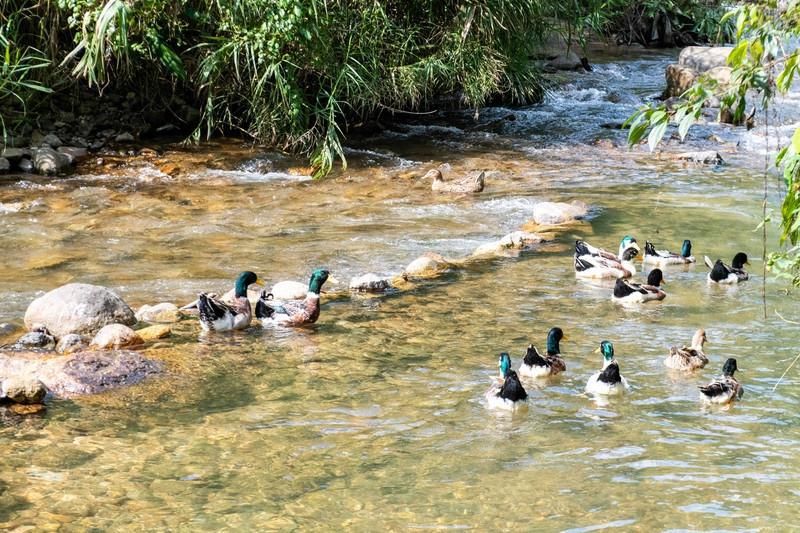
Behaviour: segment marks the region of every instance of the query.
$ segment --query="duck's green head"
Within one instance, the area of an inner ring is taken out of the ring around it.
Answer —
[[[499,362],[498,364],[500,371],[501,376],[505,378],[511,370],[511,360],[509,354],[506,352],[502,352],[499,357]]]
[[[238,298],[247,296],[247,290],[248,286],[254,283],[261,286],[264,286],[264,281],[251,271],[245,271],[240,273],[235,282],[235,296]]]
[[[614,359],[614,349],[613,344],[609,341],[605,340],[601,342],[600,347],[595,351],[602,353],[605,361],[608,362]]]
[[[312,273],[309,284],[309,292],[315,294],[319,295],[319,294],[324,283],[328,280],[329,276],[329,271],[325,269],[317,269]]]
[[[635,238],[629,235],[627,235],[622,238],[620,245],[620,250],[624,250],[628,248],[632,248],[640,252],[639,246]]]
[[[742,269],[745,264],[749,264],[748,258],[746,254],[742,252],[738,252],[734,257],[732,261],[732,267],[738,269]]]
[[[685,258],[690,257],[691,253],[692,245],[690,240],[686,238],[683,242],[681,250],[681,256]]]
[[[723,375],[733,377],[734,373],[738,370],[736,358],[730,358],[726,360],[723,366]]]
[[[554,327],[549,330],[547,338],[547,355],[556,355],[560,354],[560,347],[559,342],[566,339],[562,329],[558,327]]]

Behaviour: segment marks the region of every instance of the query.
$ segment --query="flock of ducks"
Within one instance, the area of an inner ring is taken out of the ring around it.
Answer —
[[[576,277],[587,279],[616,279],[611,299],[618,302],[639,304],[645,302],[663,300],[667,295],[660,287],[664,280],[662,268],[653,268],[644,284],[632,282],[628,279],[637,272],[633,262],[640,252],[636,239],[625,235],[620,244],[617,255],[579,240],[575,243],[574,265]],[[509,353],[503,352],[499,356],[500,379],[484,394],[490,408],[513,410],[526,404],[528,395],[519,377],[546,378],[566,371],[566,365],[561,355],[559,342],[566,338],[561,328],[555,327],[550,330],[547,337],[545,355],[540,354],[535,346],[529,345],[518,372],[513,370]],[[621,374],[612,343],[605,339],[594,352],[602,354],[603,362],[601,370],[592,375],[586,383],[585,391],[593,395],[608,396],[623,394],[629,387],[627,380]],[[722,376],[699,388],[702,397],[707,403],[728,404],[742,396],[743,388],[733,375],[738,369],[736,359],[728,358],[723,365]],[[694,335],[690,346],[672,346],[664,362],[665,366],[674,370],[690,372],[703,368],[709,361],[703,350],[707,339],[705,330],[699,329]],[[734,284],[748,279],[750,275],[743,269],[748,262],[746,254],[740,252],[735,255],[730,266],[718,259],[715,263],[706,256],[703,260],[710,270],[706,278],[710,284]],[[643,262],[658,267],[692,264],[697,260],[691,255],[691,240],[684,240],[680,254],[658,249],[651,243],[646,241]]]
[[[636,304],[664,299],[667,295],[659,286],[664,282],[661,268],[651,270],[646,283],[640,284],[628,280],[637,272],[633,261],[641,251],[635,239],[625,235],[616,255],[579,240],[575,243],[574,266],[577,277],[592,279],[616,279],[612,295],[614,301]],[[540,353],[533,344],[529,345],[517,373],[513,370],[509,353],[503,352],[499,356],[500,379],[485,394],[489,407],[514,410],[526,402],[529,397],[519,377],[535,379],[552,377],[566,371],[566,364],[560,352],[560,342],[566,338],[562,329],[554,326],[547,334],[545,354]],[[220,298],[214,293],[199,293],[196,305],[203,330],[217,332],[247,328],[252,323],[253,311],[246,292],[251,285],[264,286],[264,281],[253,272],[245,271],[236,278],[233,291]],[[255,315],[263,326],[278,324],[286,326],[302,326],[316,322],[320,314],[320,291],[330,275],[326,269],[317,269],[311,275],[306,296],[303,300],[281,302],[275,301],[272,294],[263,289],[255,306]],[[628,381],[621,374],[612,343],[604,339],[595,352],[603,354],[603,367],[590,377],[585,388],[586,393],[605,396],[618,395],[629,389]],[[691,372],[702,368],[709,362],[703,350],[707,338],[705,331],[701,329],[695,333],[690,346],[672,346],[663,364],[670,369]],[[736,359],[730,357],[723,366],[723,376],[700,388],[703,398],[710,403],[727,404],[742,396],[743,389],[734,376],[737,369]],[[736,253],[730,266],[719,260],[712,263],[707,256],[704,260],[710,271],[707,277],[709,283],[732,284],[749,279],[744,267],[747,262],[746,253]],[[646,241],[643,263],[661,267],[695,263],[689,240],[684,240],[680,254],[656,249],[652,243]]]

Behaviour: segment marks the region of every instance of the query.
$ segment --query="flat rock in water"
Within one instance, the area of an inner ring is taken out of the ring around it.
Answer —
[[[166,337],[171,334],[171,328],[166,325],[154,325],[136,331],[136,333],[144,342],[148,342]]]
[[[27,379],[37,379],[42,382],[52,394],[58,397],[70,397],[80,395],[99,393],[114,388],[138,383],[147,377],[160,373],[163,366],[159,363],[145,358],[138,352],[126,350],[104,352],[83,351],[67,355],[44,355],[34,352],[0,352],[0,377],[11,376]]]
[[[557,202],[541,202],[534,205],[533,212],[533,220],[536,224],[543,225],[558,225],[585,218],[588,214],[589,210],[588,206],[584,202],[578,201],[573,201],[569,203]]]
[[[71,283],[53,290],[34,300],[27,309],[24,320],[26,327],[31,330],[35,324],[42,324],[55,336],[59,338],[70,333],[93,334],[107,324],[116,323],[130,325],[136,324],[136,318],[132,310],[121,298],[105,287],[79,283]]]
[[[116,349],[143,344],[143,339],[133,330],[129,327],[121,324],[110,324],[103,327],[95,336],[89,345],[94,348],[105,349]]]

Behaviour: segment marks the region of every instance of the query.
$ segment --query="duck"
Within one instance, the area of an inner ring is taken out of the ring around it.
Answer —
[[[707,385],[699,387],[702,397],[707,403],[722,404],[728,404],[742,397],[743,393],[743,388],[733,375],[738,370],[736,358],[728,358],[723,366],[723,377],[715,379]]]
[[[664,365],[669,368],[677,370],[688,371],[693,371],[702,368],[708,363],[708,359],[703,350],[704,344],[707,340],[705,329],[698,329],[693,336],[690,348],[686,346],[681,347],[673,346],[670,349],[670,353],[664,360]]]
[[[652,264],[656,266],[662,267],[670,265],[688,264],[695,263],[696,259],[691,254],[692,245],[690,239],[683,240],[680,254],[676,254],[667,250],[656,250],[654,245],[650,242],[646,240],[643,261],[644,264]]]
[[[721,284],[735,284],[749,279],[749,275],[744,269],[744,265],[749,263],[747,255],[742,252],[738,252],[733,258],[731,266],[726,265],[722,260],[718,259],[713,264],[708,256],[704,256],[704,261],[710,270],[707,278],[709,282]]]
[[[200,324],[203,330],[217,332],[243,329],[249,326],[252,318],[252,309],[247,296],[248,287],[252,284],[263,286],[264,281],[251,271],[244,271],[239,274],[234,285],[234,294],[232,299],[219,298],[213,293],[199,293],[197,303],[199,314]]]
[[[634,283],[622,278],[616,280],[612,298],[615,301],[621,303],[642,303],[650,301],[662,301],[666,296],[666,292],[659,287],[664,282],[663,277],[663,272],[657,268],[648,273],[647,284]]]
[[[432,179],[431,190],[437,192],[462,193],[478,193],[483,191],[485,186],[485,172],[481,172],[477,177],[465,177],[457,180],[453,180],[448,182],[444,181],[441,171],[437,169],[432,169],[423,176],[423,179],[428,178]]]
[[[507,351],[500,354],[498,364],[503,381],[502,384],[493,384],[485,395],[489,407],[495,409],[501,409],[514,411],[527,404],[528,395],[521,383],[517,374],[511,367],[511,360]]]
[[[619,366],[614,357],[614,351],[613,344],[609,341],[603,340],[595,353],[601,352],[604,358],[603,366],[602,370],[591,376],[586,385],[585,392],[601,395],[622,395],[629,387],[627,380],[620,373]]]
[[[311,275],[305,300],[298,300],[279,303],[273,300],[273,294],[263,291],[256,305],[256,317],[260,319],[263,326],[272,323],[290,326],[302,326],[316,322],[320,314],[320,292],[323,285],[329,277],[329,271],[324,269],[315,269]]]
[[[636,268],[633,262],[640,250],[635,238],[626,235],[621,241],[618,256],[591,245],[582,240],[576,240],[574,260],[574,266],[577,277],[598,279],[607,278],[625,278],[630,277],[636,273]]]
[[[559,344],[560,340],[566,340],[562,329],[558,327],[554,327],[549,330],[546,343],[546,353],[543,357],[534,345],[529,345],[527,352],[519,368],[519,375],[525,377],[537,378],[556,375],[566,370],[566,365],[560,354],[560,348]]]

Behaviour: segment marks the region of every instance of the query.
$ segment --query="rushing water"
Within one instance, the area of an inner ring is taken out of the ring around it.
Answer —
[[[736,151],[737,130],[700,127],[692,135],[700,139],[712,132],[730,141],[719,148],[729,164],[718,168],[686,166],[620,147],[624,133],[600,125],[619,121],[661,88],[667,55],[606,62],[552,95],[546,104],[522,110],[485,109],[477,129],[465,113],[428,125],[403,126],[352,144],[349,169],[333,179],[313,183],[285,171],[289,162],[227,142],[204,146],[190,172],[171,179],[147,161],[112,171],[55,180],[4,180],[0,188],[0,321],[18,323],[32,297],[68,281],[110,285],[132,304],[190,301],[199,290],[224,290],[239,270],[252,269],[269,280],[305,279],[316,266],[328,266],[340,280],[369,271],[392,275],[425,250],[463,258],[479,245],[520,227],[537,201],[580,199],[594,206],[594,219],[563,233],[556,244],[539,253],[479,263],[396,295],[327,301],[316,326],[295,331],[254,328],[229,335],[201,336],[195,320],[180,322],[170,342],[146,352],[169,363],[167,375],[138,386],[97,397],[53,401],[44,417],[9,422],[0,432],[4,449],[0,479],[0,528],[133,530],[308,529],[386,530],[453,528],[591,531],[606,528],[641,530],[787,530],[797,528],[800,468],[797,371],[771,390],[798,350],[797,329],[775,316],[797,317],[797,297],[783,295],[780,282],[766,280],[767,318],[763,315],[759,220],[764,158],[753,151]],[[740,249],[750,254],[754,279],[735,288],[708,287],[704,265],[666,270],[668,299],[634,310],[611,303],[609,287],[575,281],[569,244],[578,237],[613,250],[624,233],[671,248],[691,237],[696,255],[729,259]],[[528,383],[531,408],[513,415],[488,411],[482,397],[496,371],[497,353],[510,350],[516,366],[529,341],[542,345],[548,328],[561,325],[570,339],[562,345],[569,371],[561,378],[545,384]],[[593,351],[602,339],[612,340],[632,392],[603,406],[583,394],[584,383],[602,362]],[[457,174],[487,170],[487,191],[469,199],[434,195],[417,176],[444,162]],[[729,410],[703,408],[696,387],[718,374],[726,357],[738,358],[745,398]],[[661,362],[670,345],[688,343],[698,326],[708,330],[710,366],[694,375],[669,374]],[[764,147],[756,131],[742,143]]]

